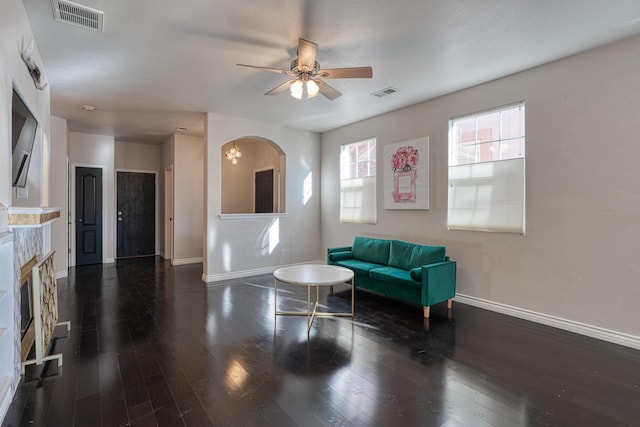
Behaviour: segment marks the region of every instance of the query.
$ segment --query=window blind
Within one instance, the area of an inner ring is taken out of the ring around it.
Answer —
[[[341,179],[340,184],[341,188],[340,219],[341,222],[372,223],[376,223],[376,176],[368,177],[348,179]]]
[[[448,217],[448,229],[492,231],[521,233],[525,233],[525,168],[524,157],[506,160],[453,166],[449,166]]]

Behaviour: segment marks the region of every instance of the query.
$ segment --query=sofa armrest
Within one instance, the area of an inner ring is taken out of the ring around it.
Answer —
[[[327,264],[331,264],[336,261],[353,258],[353,253],[351,252],[352,246],[344,246],[346,247],[327,248]]]
[[[422,275],[421,279],[422,289],[422,305],[426,307],[453,298],[456,292],[456,261],[446,261],[422,266]]]

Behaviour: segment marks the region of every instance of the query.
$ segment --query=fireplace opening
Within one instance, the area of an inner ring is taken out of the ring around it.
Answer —
[[[20,292],[20,304],[21,344],[21,355],[22,361],[25,361],[35,341],[35,329],[33,307],[33,278],[32,274],[33,268],[38,262],[37,257],[34,257],[21,267]]]
[[[21,339],[23,339],[29,327],[33,321],[33,301],[32,294],[31,275],[29,275],[25,281],[21,283],[20,298],[21,327]]]

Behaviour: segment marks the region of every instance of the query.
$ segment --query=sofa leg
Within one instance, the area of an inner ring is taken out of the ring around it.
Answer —
[[[428,306],[423,306],[423,312],[424,318],[429,318],[430,314],[430,307]]]
[[[453,300],[452,299],[448,299],[447,302],[447,309],[451,309],[452,308],[452,304]]]

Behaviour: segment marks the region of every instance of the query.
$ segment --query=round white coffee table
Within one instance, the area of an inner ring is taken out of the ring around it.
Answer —
[[[307,332],[309,333],[314,317],[354,317],[354,276],[353,271],[346,268],[332,265],[312,264],[304,264],[280,268],[274,272],[274,307],[275,315],[307,316]],[[335,313],[337,312],[320,312],[317,310],[319,302],[319,287],[324,286],[331,286],[344,283],[351,281],[352,294],[351,303],[351,312]],[[277,300],[277,284],[278,282],[307,287],[307,311],[278,311]],[[316,287],[316,300],[313,309],[311,309],[311,300],[310,296],[312,287]]]

